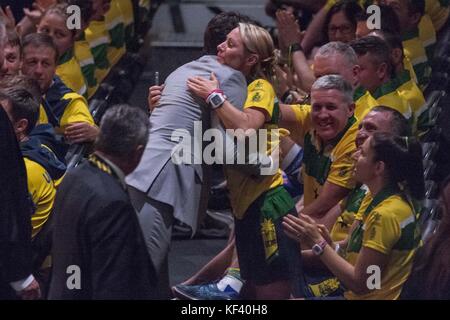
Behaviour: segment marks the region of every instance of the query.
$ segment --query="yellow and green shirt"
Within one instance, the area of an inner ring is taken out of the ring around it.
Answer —
[[[346,128],[332,141],[324,146],[312,127],[311,114],[311,106],[307,105],[292,105],[300,128],[293,138],[303,147],[304,153],[302,169],[302,175],[304,186],[304,205],[306,206],[313,202],[318,196],[325,182],[328,182],[352,190],[355,184],[353,174],[354,161],[352,156],[356,149],[355,141],[358,128],[358,123],[354,117],[349,118]]]
[[[108,47],[111,41],[107,28],[106,24],[104,19],[99,21],[91,21],[88,27],[85,31],[85,36],[86,40],[89,44],[92,55],[93,56],[96,68],[95,71],[95,78],[97,83],[101,83],[110,71],[111,65],[110,61],[108,59]]]
[[[430,61],[433,59],[434,50],[436,43],[436,32],[430,17],[426,14],[424,15],[423,15],[420,22],[418,26],[419,32],[419,37],[422,42],[426,52],[427,56]]]
[[[128,44],[128,41],[132,40],[132,39],[134,35],[134,13],[133,4],[131,0],[120,0],[122,1],[117,1],[123,16],[125,27],[125,38]]]
[[[361,96],[360,94],[355,103],[356,105],[355,114],[360,122],[370,110],[376,106],[383,105],[394,109],[401,113],[405,118],[409,120],[412,126],[414,121],[414,116],[411,104],[406,98],[406,90],[410,84],[401,83],[395,78],[385,83],[376,89],[374,92],[364,91],[364,89],[359,88],[355,91],[364,92]],[[401,96],[398,90],[402,84],[402,91],[403,95]],[[406,74],[403,74],[403,82],[406,78]],[[409,94],[407,96],[411,98]]]
[[[425,0],[425,11],[430,17],[434,26],[435,30],[438,31],[443,27],[447,20],[449,16],[450,8],[450,0]]]
[[[352,225],[358,212],[363,208],[367,208],[368,202],[367,204],[366,196],[368,193],[368,188],[366,185],[362,185],[362,186],[354,188],[342,203],[342,207],[343,209],[341,215],[337,219],[330,233],[331,238],[334,242],[345,240],[349,234]]]
[[[76,41],[74,47],[74,55],[79,64],[87,86],[87,96],[88,98],[92,97],[95,93],[99,85],[95,77],[95,72],[96,68],[94,60],[89,44],[86,40],[84,31]]]
[[[355,89],[355,90],[353,98],[355,103],[355,109],[354,114],[357,121],[361,121],[367,113],[369,113],[371,109],[379,104],[372,96],[367,90],[362,87],[359,87]]]
[[[407,279],[410,273],[415,253],[420,241],[420,232],[417,226],[415,212],[412,205],[408,200],[407,202],[395,187],[386,188],[378,193],[364,212],[363,219],[355,229],[352,234],[349,241],[346,252],[346,260],[353,265],[356,265],[359,257],[359,253],[362,247],[369,248],[377,251],[388,256],[388,261],[381,275],[381,282],[380,289],[375,289],[366,294],[358,295],[350,291],[345,292],[346,299],[368,299],[391,300],[398,299],[404,283]]]
[[[58,75],[65,85],[71,89],[75,92],[87,98],[87,87],[85,82],[85,78],[82,71],[79,62],[75,58],[74,54],[74,50],[75,49],[71,48],[64,54],[59,58],[58,65],[56,69],[56,75]]]
[[[423,91],[428,84],[431,74],[431,67],[423,44],[419,37],[419,31],[416,27],[416,29],[406,33],[402,34],[402,42],[405,56],[411,61],[413,67],[418,80],[419,86]]]
[[[108,33],[111,41],[110,42],[107,50],[108,60],[113,67],[116,64],[124,54],[126,50],[125,47],[125,26],[124,22],[125,20],[121,10],[120,9],[118,0],[112,0],[111,3],[110,8],[105,16],[105,22]]]
[[[86,122],[91,125],[95,125],[92,115],[90,114],[87,102],[85,98],[66,87],[58,77],[55,77],[52,85],[47,92],[40,107],[39,120],[40,125],[48,123],[52,124],[58,134],[63,134],[65,129],[68,124],[78,122]]]
[[[410,105],[414,118],[413,128],[413,133],[420,132],[425,132],[428,128],[428,123],[429,119],[428,110],[426,110],[426,102],[422,92],[414,81],[412,80],[408,71],[405,70],[397,76],[395,80],[397,83],[397,91],[400,97]]]
[[[34,237],[40,230],[48,218],[52,210],[56,194],[56,188],[48,172],[38,163],[26,158],[24,158],[25,165],[27,173],[27,179],[28,189],[36,208],[34,213],[31,218],[32,224],[32,237]]]
[[[230,167],[226,167],[227,184],[230,192],[230,199],[235,217],[239,219],[243,218],[248,207],[263,193],[283,184],[283,180],[281,170],[277,169],[273,175],[262,175],[259,177],[252,177],[237,170]],[[247,99],[244,105],[244,109],[249,108],[257,108],[266,112],[270,119],[260,128],[266,130],[267,140],[266,154],[269,155],[278,147],[279,143],[280,131],[278,130],[279,112],[279,104],[274,90],[271,84],[267,81],[263,79],[258,79],[249,84]],[[257,134],[262,131],[256,130]]]

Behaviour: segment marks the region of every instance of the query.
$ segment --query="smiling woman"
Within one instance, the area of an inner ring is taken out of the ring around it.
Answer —
[[[351,233],[347,247],[341,255],[334,251],[336,247],[311,218],[305,215],[284,218],[283,224],[287,233],[291,238],[300,240],[313,248],[313,252],[345,286],[349,290],[344,293],[346,299],[398,299],[403,285],[410,274],[412,264],[420,239],[420,234],[417,227],[414,200],[423,199],[424,189],[423,173],[420,144],[412,138],[395,136],[387,133],[377,132],[364,143],[356,165],[356,176],[360,183],[368,185],[372,200]],[[378,280],[372,287],[371,279],[375,269]]]
[[[276,168],[275,173],[254,178],[235,169],[228,168],[226,174],[235,221],[236,246],[242,278],[256,287],[256,299],[286,299],[292,294],[299,296],[298,290],[300,266],[297,244],[286,237],[281,230],[281,220],[283,216],[296,213],[294,202],[282,185],[283,181],[280,169]],[[225,41],[218,46],[218,61],[242,72],[251,82],[247,89],[248,95],[242,111],[234,107],[227,99],[219,88],[219,84],[214,74],[208,79],[193,77],[188,80],[188,88],[197,95],[206,100],[227,129],[253,129],[253,133],[263,129],[267,136],[267,155],[271,155],[276,163],[278,163],[279,136],[272,140],[272,131],[278,132],[279,106],[275,91],[271,83],[274,63],[274,45],[269,33],[264,28],[241,22],[238,27],[232,30]]]
[[[57,4],[48,8],[44,13],[37,27],[37,32],[47,34],[51,36],[58,50],[59,55],[56,72],[63,82],[66,85],[75,92],[81,95],[87,95],[87,88],[83,74],[79,63],[74,56],[74,47],[77,30],[75,29],[69,30],[67,21],[72,17],[70,17],[67,10],[69,6],[68,4]]]

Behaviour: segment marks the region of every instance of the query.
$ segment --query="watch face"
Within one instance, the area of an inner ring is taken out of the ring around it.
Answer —
[[[321,245],[316,244],[314,246],[313,244],[312,251],[315,255],[320,255],[323,251],[323,249],[319,246]]]
[[[214,95],[213,97],[212,95],[211,102],[214,106],[216,106],[222,102],[222,99],[220,95]]]

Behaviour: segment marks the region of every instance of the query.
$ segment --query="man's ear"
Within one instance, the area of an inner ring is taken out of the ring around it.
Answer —
[[[351,103],[351,105],[350,103],[348,107],[349,109],[349,118],[354,115],[355,107],[355,103]]]
[[[381,63],[378,67],[377,72],[378,76],[380,79],[385,78],[388,72],[388,64],[386,63]]]
[[[419,23],[422,17],[422,14],[418,12],[416,13],[411,15],[409,19],[411,26],[418,26]]]
[[[28,126],[29,123],[27,119],[23,118],[15,122],[14,127],[16,134],[21,135],[25,135],[25,134],[27,130]]]

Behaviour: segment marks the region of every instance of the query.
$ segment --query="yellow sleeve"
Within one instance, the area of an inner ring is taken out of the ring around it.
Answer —
[[[348,129],[346,133],[342,139],[335,148],[335,149],[332,153],[332,159],[333,159],[327,179],[327,181],[336,185],[349,189],[353,189],[355,185],[354,175],[353,173],[355,161],[353,158],[353,155],[356,150],[356,146],[355,142],[357,129],[357,122],[353,126]]]
[[[53,207],[56,194],[56,190],[52,180],[47,171],[39,164],[26,158],[24,158],[27,174],[27,180],[29,192],[36,207],[36,212],[31,216],[32,228],[32,237],[34,237],[40,230],[45,222],[47,221]]]
[[[291,105],[289,106],[294,113],[296,118],[297,124],[294,128],[289,128],[291,138],[297,143],[303,146],[304,144],[304,138],[306,134],[310,129],[312,124],[311,123],[311,105]]]
[[[274,107],[276,95],[274,90],[271,84],[267,81],[263,79],[257,79],[251,83],[248,87],[248,91],[247,98],[244,105],[244,109],[249,108],[257,108],[265,110],[270,118],[272,118]]]
[[[47,124],[48,122],[48,118],[44,108],[42,104],[41,103],[39,110],[39,115],[38,124]]]
[[[371,212],[366,220],[363,241],[362,245],[385,254],[389,254],[391,252],[392,248],[397,242],[401,235],[401,228],[394,214],[389,209],[391,208],[385,208],[379,207]]]
[[[63,130],[68,125],[72,123],[79,122],[86,122],[92,125],[95,125],[92,115],[90,114],[86,100],[78,94],[74,93],[69,93],[64,95],[64,99],[71,99],[71,102],[68,104],[60,121],[60,126]]]

